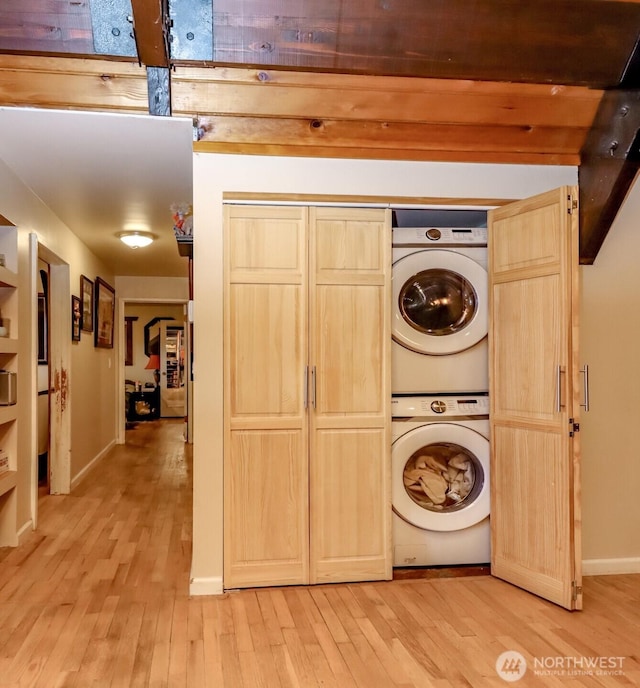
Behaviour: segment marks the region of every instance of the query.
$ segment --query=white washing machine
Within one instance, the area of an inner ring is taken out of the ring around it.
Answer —
[[[485,392],[488,388],[488,353],[487,340],[488,318],[487,229],[483,227],[393,227],[392,306],[392,394],[414,394],[460,392]]]
[[[394,566],[399,567],[475,564],[490,563],[490,536],[489,399],[486,395],[429,395],[393,397],[392,402],[392,491]]]

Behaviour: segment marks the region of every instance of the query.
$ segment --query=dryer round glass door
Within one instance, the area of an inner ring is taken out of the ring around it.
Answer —
[[[483,435],[468,427],[454,423],[433,423],[410,430],[395,441],[392,448],[392,495],[393,509],[401,518],[419,528],[437,531],[450,531],[461,530],[480,522],[488,516],[490,511],[489,474],[489,442]]]
[[[420,353],[436,355],[444,355],[456,353],[472,347],[487,335],[488,321],[488,278],[485,268],[466,255],[446,250],[427,250],[410,254],[393,263],[392,276],[393,302],[392,336],[396,341],[407,348]]]

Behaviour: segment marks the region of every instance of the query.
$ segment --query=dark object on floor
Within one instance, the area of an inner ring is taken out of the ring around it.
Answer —
[[[393,568],[393,580],[424,579],[445,578],[490,575],[490,565],[464,565],[448,567],[443,566],[429,567],[401,568]]]

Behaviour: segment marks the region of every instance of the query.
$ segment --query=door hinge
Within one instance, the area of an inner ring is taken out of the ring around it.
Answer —
[[[570,418],[569,421],[570,430],[569,433],[569,437],[573,437],[575,433],[580,431],[580,424],[576,422],[574,422],[573,418]]]
[[[574,211],[577,210],[578,206],[578,202],[577,200],[572,194],[568,194],[567,199],[567,208],[568,214],[573,214]]]
[[[571,595],[572,601],[575,601],[579,598],[577,597],[582,595],[583,589],[581,585],[580,587],[574,579],[571,584],[571,591],[572,589]]]

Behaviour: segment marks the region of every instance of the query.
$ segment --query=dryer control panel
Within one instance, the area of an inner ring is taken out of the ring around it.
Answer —
[[[392,418],[429,418],[433,419],[447,417],[489,417],[489,399],[487,395],[466,395],[446,395],[438,396],[432,395],[398,396],[392,398]]]
[[[392,231],[393,235],[392,242],[393,246],[431,246],[435,245],[458,246],[487,246],[487,227],[438,227],[395,227]]]

